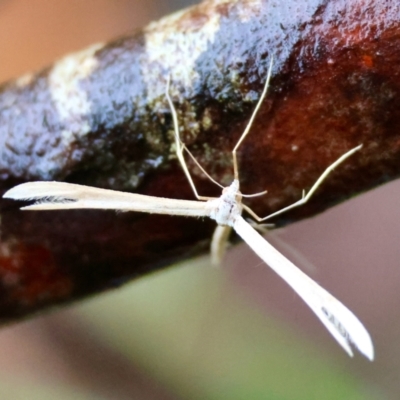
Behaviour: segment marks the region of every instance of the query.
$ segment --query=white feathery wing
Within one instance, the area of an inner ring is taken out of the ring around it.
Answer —
[[[39,200],[34,204],[20,208],[26,210],[54,210],[77,209],[106,209],[174,215],[193,216],[198,217],[210,215],[211,210],[204,202],[185,200],[163,198],[131,193],[117,191],[61,182],[29,182],[21,184],[11,189],[5,193],[3,197],[16,200]]]
[[[191,201],[162,198],[122,192],[60,182],[28,182],[15,187],[5,193],[3,197],[18,200],[39,200],[38,203],[21,208],[25,210],[97,209],[109,209],[174,215],[197,216],[210,216],[213,210],[212,202]],[[310,278],[280,253],[259,234],[238,214],[234,220],[233,227],[236,231],[262,260],[266,263],[281,277],[288,283],[315,313],[328,330],[349,355],[353,356],[351,344],[355,345],[366,357],[372,360],[374,356],[373,345],[370,336],[363,325],[353,313],[329,293]]]
[[[238,216],[233,226],[235,230],[246,242],[259,257],[266,263],[283,279],[287,282],[315,313],[328,330],[349,355],[353,356],[351,344],[355,345],[359,351],[372,361],[374,357],[374,351],[372,341],[369,334],[366,329],[356,316],[345,306],[328,292],[310,278],[266,241],[253,227],[240,216]]]

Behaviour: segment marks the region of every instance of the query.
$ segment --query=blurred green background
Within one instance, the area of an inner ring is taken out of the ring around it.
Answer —
[[[372,364],[357,354],[354,359],[349,358],[296,295],[243,245],[232,248],[220,269],[212,268],[207,257],[189,261],[133,282],[123,287],[61,310],[3,329],[0,333],[0,399],[202,399],[259,400],[400,399],[400,322],[398,307],[400,300],[400,248],[398,244],[400,221],[396,214],[400,185],[393,183],[333,209],[316,218],[294,225],[268,236],[273,243],[357,314],[371,333],[376,347],[376,360]],[[0,77],[2,81],[43,66],[67,53],[125,33],[188,3],[184,1],[128,0],[0,0]]]

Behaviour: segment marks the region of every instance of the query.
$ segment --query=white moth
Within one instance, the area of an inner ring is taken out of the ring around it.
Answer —
[[[230,230],[234,229],[262,260],[287,282],[315,313],[328,330],[349,355],[353,357],[352,344],[369,359],[373,361],[374,353],[372,341],[368,332],[356,316],[339,301],[304,273],[272,246],[241,216],[243,209],[258,221],[263,221],[307,202],[316,189],[332,170],[361,147],[361,145],[345,153],[324,172],[307,194],[303,193],[303,197],[295,203],[264,218],[260,218],[246,206],[242,204],[242,195],[239,189],[239,176],[236,152],[248,133],[255,117],[265,97],[271,76],[272,64],[271,60],[266,83],[257,105],[245,130],[232,152],[233,157],[234,179],[230,186],[223,188],[220,198],[210,198],[199,196],[184,159],[184,150],[193,158],[182,142],[179,135],[177,115],[169,94],[169,79],[167,84],[166,96],[172,112],[175,134],[176,153],[195,195],[199,201],[177,200],[116,191],[60,182],[30,182],[19,185],[6,192],[3,197],[18,200],[40,200],[35,204],[21,208],[27,210],[103,209],[107,209],[210,218],[216,221],[218,225],[214,234],[211,247],[212,259],[216,263],[221,259]],[[193,161],[209,176],[195,160]],[[210,177],[212,181],[221,186]]]

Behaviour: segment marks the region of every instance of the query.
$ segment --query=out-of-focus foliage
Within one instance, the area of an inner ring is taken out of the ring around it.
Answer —
[[[276,399],[316,399],[333,400],[342,399],[367,400],[362,383],[335,365],[323,349],[311,344],[307,338],[295,336],[293,329],[276,319],[263,315],[244,299],[226,280],[226,274],[210,267],[208,258],[203,258],[142,279],[117,292],[98,298],[80,308],[85,321],[92,323],[92,329],[112,346],[170,387],[185,399],[245,399],[249,400]]]

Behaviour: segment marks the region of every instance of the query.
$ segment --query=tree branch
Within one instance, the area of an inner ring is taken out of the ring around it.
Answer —
[[[151,24],[139,32],[67,57],[48,68],[0,87],[1,188],[3,192],[17,183],[33,180],[57,180],[173,198],[193,199],[193,195],[174,154],[171,113],[165,97],[166,79],[171,74],[171,95],[177,109],[184,141],[207,172],[224,185],[229,184],[233,177],[231,152],[253,110],[266,78],[270,57],[275,59],[271,87],[251,132],[241,147],[239,157],[242,191],[248,194],[268,189],[268,195],[251,199],[247,203],[260,215],[266,215],[295,201],[310,187],[326,167],[350,148],[363,144],[363,149],[335,171],[306,206],[277,217],[273,222],[278,226],[313,215],[347,198],[397,177],[400,171],[400,79],[397,72],[400,61],[400,7],[397,0],[351,0],[263,2],[252,0],[226,2],[211,0]],[[94,211],[44,212],[20,212],[20,204],[2,200],[0,259],[1,294],[0,299],[0,316],[4,321],[22,316],[55,304],[74,300],[166,266],[190,255],[206,251],[214,223],[186,218]],[[219,190],[188,160],[199,193],[206,195],[218,195]]]

